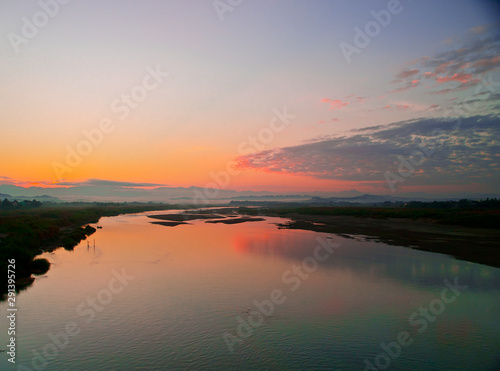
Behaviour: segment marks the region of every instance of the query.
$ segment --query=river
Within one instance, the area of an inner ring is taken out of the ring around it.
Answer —
[[[43,255],[52,263],[50,271],[17,296],[15,365],[11,364],[7,353],[0,353],[1,370],[376,370],[500,370],[500,269],[453,259],[445,255],[420,251],[366,240],[361,236],[342,236],[298,230],[278,229],[275,223],[284,222],[279,218],[230,225],[205,223],[202,219],[173,227],[152,224],[146,215],[167,213],[163,211],[102,218],[98,225],[103,227],[71,251],[60,249]],[[2,315],[1,349],[8,345],[7,301],[0,304]]]

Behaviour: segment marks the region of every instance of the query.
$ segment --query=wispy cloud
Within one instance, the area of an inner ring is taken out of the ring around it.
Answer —
[[[395,105],[387,105],[382,109],[385,110],[391,110],[389,111],[398,110],[406,110],[410,108],[411,107],[407,104],[397,104]]]
[[[351,101],[348,103],[364,103],[367,99],[367,97],[355,95],[356,94],[351,94],[344,98],[345,101]]]
[[[327,103],[330,105],[330,109],[333,110],[340,109],[348,105],[350,103],[346,102],[345,102],[339,99],[338,99],[323,98],[320,102]]]
[[[420,71],[419,69],[411,69],[409,70],[405,70],[396,75],[396,81],[417,75]]]
[[[388,94],[392,94],[399,93],[403,92],[412,88],[415,88],[419,86],[420,84],[420,80],[416,79],[414,79],[410,81],[407,81],[405,85],[392,91],[389,91]]]
[[[478,35],[481,34],[485,33],[489,28],[489,25],[480,25],[470,28],[470,31],[473,33]]]
[[[477,86],[481,81],[483,75],[496,69],[500,66],[500,34],[488,25],[482,25],[470,29],[475,36],[474,41],[431,56],[425,56],[410,63],[409,67],[395,75],[393,83],[401,85],[389,93],[400,93],[415,87],[427,85],[431,93],[440,94],[445,94],[462,91]]]
[[[456,81],[461,83],[463,84],[468,83],[472,81],[478,82],[478,79],[473,79],[473,78],[472,74],[458,73],[453,74],[455,75],[449,76],[437,77],[436,80],[437,83],[443,83],[452,81]]]

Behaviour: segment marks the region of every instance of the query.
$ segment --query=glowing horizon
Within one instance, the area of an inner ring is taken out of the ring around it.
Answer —
[[[234,191],[307,192],[340,192],[355,189],[363,193],[383,194],[407,192],[475,192],[494,193],[500,189],[500,169],[495,144],[499,139],[500,101],[500,53],[498,7],[493,1],[464,1],[457,7],[452,0],[415,2],[391,0],[354,3],[349,1],[309,3],[300,1],[246,2],[224,12],[205,1],[137,2],[68,2],[49,0],[30,3],[9,2],[3,5],[0,72],[1,79],[0,96],[3,102],[0,184],[25,187],[62,188],[96,179],[149,185],[130,188],[181,187],[215,187]],[[435,142],[432,152],[418,149],[430,142]]]

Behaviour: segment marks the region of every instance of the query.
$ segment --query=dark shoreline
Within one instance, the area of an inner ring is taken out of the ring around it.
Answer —
[[[164,222],[150,222],[154,224],[172,227],[183,224],[191,224],[186,222],[188,220],[190,221],[195,220],[205,220],[205,223],[218,224],[220,223],[225,224],[235,224],[258,221],[264,221],[264,218],[259,218],[246,216],[246,217],[235,213],[236,209],[223,209],[221,213],[216,214],[211,212],[199,213],[203,210],[197,210],[197,213],[183,213],[175,214],[153,215],[148,215],[149,218],[162,220]],[[228,210],[230,215],[220,215],[225,212],[228,213]]]
[[[173,221],[179,221],[199,219],[216,219],[204,221],[208,223],[221,223],[232,224],[231,220],[254,221],[250,218],[264,216],[290,219],[289,223],[277,223],[278,228],[307,230],[334,234],[348,238],[353,237],[385,243],[391,245],[407,247],[424,251],[445,254],[458,259],[500,268],[500,231],[495,226],[500,214],[496,209],[478,210],[402,209],[367,207],[330,207],[276,208],[267,207],[263,208],[234,207],[208,210],[198,210],[184,214],[174,214],[151,216],[152,218]],[[488,228],[479,228],[478,225],[484,225]],[[475,227],[465,226],[467,222]],[[484,219],[488,219],[488,223],[484,223]]]
[[[290,222],[278,224],[278,228],[289,229],[301,229],[334,234],[345,237],[349,235],[358,236],[362,239],[377,241],[392,245],[407,247],[424,251],[440,253],[448,255],[458,259],[500,268],[500,231],[489,228],[475,228],[452,225],[439,224],[430,220],[416,220],[396,218],[385,218],[387,219],[354,216],[310,215],[292,213],[276,215],[271,212],[265,212],[264,215],[290,219]]]
[[[29,286],[34,281],[33,274],[43,274],[47,271],[40,270],[40,264],[34,264],[35,258],[43,252],[50,251],[62,247],[71,250],[96,230],[88,224],[97,223],[101,217],[149,211],[175,209],[192,211],[186,214],[173,214],[149,216],[154,219],[161,220],[152,223],[171,227],[181,224],[188,224],[186,220],[204,219],[208,223],[219,223],[232,224],[264,220],[258,216],[278,217],[291,220],[285,223],[278,223],[278,228],[311,230],[318,232],[331,233],[346,237],[350,235],[365,239],[432,252],[447,254],[459,259],[500,268],[500,231],[490,225],[495,225],[498,218],[498,210],[479,213],[475,211],[471,216],[490,219],[489,228],[483,228],[444,224],[449,219],[415,218],[408,212],[398,210],[370,208],[363,208],[360,216],[357,208],[325,208],[308,208],[304,209],[270,208],[251,208],[242,207],[202,210],[186,205],[148,204],[84,204],[82,205],[62,205],[26,210],[0,211],[0,266],[5,273],[0,280],[2,297],[6,292],[7,259],[16,258],[16,278],[20,290]],[[482,224],[475,221],[474,225]]]
[[[16,289],[20,291],[30,286],[35,279],[33,275],[45,274],[50,268],[50,263],[44,259],[35,258],[43,252],[50,252],[61,247],[70,250],[97,230],[89,225],[97,223],[101,217],[157,210],[187,208],[183,206],[163,204],[117,203],[91,203],[77,204],[59,204],[29,209],[0,211],[0,270],[2,274],[0,281],[0,301],[6,300],[4,296],[7,292],[7,259],[16,259]]]

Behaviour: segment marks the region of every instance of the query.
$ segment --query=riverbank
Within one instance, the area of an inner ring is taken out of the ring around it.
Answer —
[[[336,234],[345,237],[368,239],[394,245],[403,246],[426,251],[446,254],[459,259],[483,264],[500,268],[500,232],[497,227],[499,222],[500,212],[496,210],[479,211],[475,210],[462,210],[456,213],[440,210],[417,210],[370,208],[343,208],[309,207],[292,209],[280,208],[250,209],[240,208],[238,212],[254,215],[260,215],[280,217],[290,219],[290,221],[278,224],[278,228],[310,230],[320,232]],[[476,226],[483,225],[489,227],[484,229]],[[465,226],[466,221],[473,226]]]
[[[154,224],[172,227],[183,224],[191,224],[184,221],[193,220],[205,220],[205,223],[218,224],[218,223],[227,224],[235,224],[259,221],[263,221],[266,219],[262,218],[248,217],[238,216],[235,209],[219,209],[220,214],[215,214],[210,210],[199,210],[195,213],[188,213],[184,212],[179,214],[151,215],[147,217],[154,219],[166,220],[166,222],[150,222]]]
[[[0,211],[0,271],[5,272],[0,279],[2,294],[6,292],[7,259],[16,259],[16,278],[19,290],[33,283],[33,275],[46,273],[50,266],[46,260],[36,258],[40,253],[62,247],[71,250],[80,242],[96,231],[89,224],[97,223],[101,217],[149,211],[172,209],[192,209],[197,211],[180,214],[151,215],[150,218],[159,220],[152,223],[170,227],[183,224],[190,220],[203,219],[209,223],[222,223],[231,224],[263,220],[254,216],[271,216],[289,219],[289,221],[277,224],[278,228],[301,229],[335,234],[345,237],[365,239],[432,252],[443,253],[464,260],[496,267],[500,267],[500,233],[497,227],[500,223],[500,210],[477,210],[405,209],[362,207],[312,207],[290,208],[283,207],[269,208],[255,208],[239,207],[201,210],[182,205],[154,204],[87,204],[83,203],[47,206],[32,209]]]
[[[199,210],[178,214],[154,215],[148,217],[164,221],[151,223],[172,227],[197,219],[207,219],[205,223],[224,223],[258,221],[264,219],[247,217],[268,216],[289,219],[289,221],[277,224],[278,228],[308,230],[336,234],[343,237],[369,240],[426,251],[446,254],[455,258],[496,267],[500,267],[500,233],[497,227],[500,223],[500,211],[496,209],[477,210],[471,209],[442,209],[436,208],[416,209],[394,208],[362,207],[240,207],[230,208],[226,207],[221,209]]]
[[[16,281],[18,290],[25,288],[33,282],[33,275],[46,273],[51,265],[44,259],[36,259],[35,257],[45,252],[61,247],[70,250],[97,230],[87,224],[97,223],[101,217],[158,210],[181,208],[180,206],[164,204],[96,203],[86,203],[76,204],[70,203],[44,206],[37,208],[17,210],[0,210],[0,270],[2,274],[0,280],[2,297],[6,292],[7,276],[7,259],[15,259],[16,265]]]

